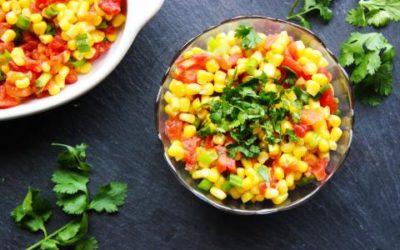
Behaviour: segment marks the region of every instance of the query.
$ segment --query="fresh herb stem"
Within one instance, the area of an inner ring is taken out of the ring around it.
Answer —
[[[308,13],[312,11],[318,9],[315,7],[308,9],[301,12],[295,13],[296,14],[289,13],[289,16],[286,18],[289,20],[293,19]]]
[[[295,0],[291,7],[289,11],[288,16],[292,16],[295,9],[302,0]]]
[[[25,249],[28,250],[32,250],[37,248],[40,247],[41,244],[46,241],[53,238],[55,236],[60,232],[66,228],[67,227],[75,221],[73,220],[58,229],[52,233],[48,235],[47,236],[47,232],[45,233],[45,237],[41,240],[32,245]]]

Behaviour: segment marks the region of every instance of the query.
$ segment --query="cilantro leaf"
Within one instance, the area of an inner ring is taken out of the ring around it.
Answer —
[[[64,212],[68,214],[77,215],[81,214],[85,212],[87,208],[89,203],[88,198],[86,193],[82,192],[77,192],[79,193],[71,194],[66,194],[58,193],[57,196],[57,205],[61,207]]]
[[[242,39],[241,46],[245,49],[247,50],[256,48],[257,46],[262,40],[261,38],[253,28],[253,27],[241,24],[238,27],[235,31],[235,36],[236,38],[240,38]]]
[[[32,232],[37,232],[35,231],[42,230],[45,234],[47,233],[44,224],[51,216],[52,214],[51,206],[48,200],[41,195],[39,190],[33,189],[29,187],[26,195],[22,203],[18,206],[11,212],[11,216],[16,223],[20,226]]]
[[[76,246],[75,245],[75,250],[93,250],[98,249],[98,244],[97,240],[93,237],[86,237],[86,238],[78,242]]]
[[[87,186],[86,186],[89,180],[88,177],[87,173],[79,173],[71,170],[63,169],[56,169],[53,174],[52,177],[52,181],[56,184],[53,189],[56,193],[69,194],[74,194],[78,192],[79,191],[87,192]]]
[[[310,22],[306,19],[306,15],[313,12],[318,12],[318,13],[320,17],[323,21],[328,22],[332,19],[333,15],[332,11],[330,7],[332,0],[305,0],[301,1],[297,0],[295,1],[294,1],[288,14],[287,19],[290,20],[297,19],[300,23],[303,26],[310,29],[312,27],[311,26]],[[299,12],[295,13],[294,12],[300,2],[304,2],[302,9]]]
[[[52,143],[53,146],[57,146],[65,148],[66,150],[60,154],[59,155],[57,159],[58,163],[62,166],[68,167],[75,168],[86,171],[90,170],[91,166],[87,163],[86,162],[86,150],[88,146],[84,144],[77,145],[74,147],[68,145],[56,143]]]
[[[347,18],[346,17],[347,22],[355,26],[359,26],[363,27],[369,24],[376,27],[381,27],[387,25],[391,21],[400,21],[400,1],[396,0],[361,0],[356,8],[349,11]]]
[[[56,238],[58,242],[64,246],[72,245],[73,244],[81,240],[86,234],[88,230],[88,217],[86,213],[84,213],[80,219],[76,219],[69,223],[57,234]]]
[[[58,243],[58,241],[52,239],[48,239],[41,243],[40,248],[42,250],[57,250],[59,249],[57,245]]]
[[[288,130],[290,129],[286,130],[286,134],[288,135],[288,138],[290,142],[297,142],[299,141],[299,137],[295,134],[294,130]]]
[[[118,207],[122,206],[125,202],[125,200],[127,195],[128,187],[126,183],[118,182],[110,182],[110,183],[100,188],[94,197],[90,204],[89,208],[94,210],[98,212],[102,212],[113,213],[118,211]]]
[[[342,65],[351,68],[351,74],[350,79],[354,87],[356,96],[364,103],[374,106],[378,105],[383,99],[385,97],[391,94],[393,87],[392,88],[393,78],[393,63],[396,53],[394,48],[386,39],[382,34],[374,33],[367,33],[365,34],[354,32],[350,36],[346,42],[342,44],[341,48],[339,61]]]

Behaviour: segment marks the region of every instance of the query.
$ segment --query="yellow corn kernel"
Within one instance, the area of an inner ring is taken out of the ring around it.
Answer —
[[[237,175],[242,178],[244,178],[245,172],[244,168],[237,168]]]
[[[30,6],[30,0],[18,0],[19,5],[23,8],[29,8]]]
[[[232,55],[241,54],[242,52],[241,48],[237,45],[235,45],[231,47],[230,51],[230,55]]]
[[[183,131],[183,133],[184,137],[189,138],[193,137],[196,133],[196,127],[193,125],[185,125]]]
[[[66,31],[70,29],[72,25],[71,24],[67,19],[62,19],[59,23],[60,28],[64,31]]]
[[[198,179],[205,178],[209,175],[210,171],[210,169],[206,168],[198,170],[197,170],[192,173],[192,178],[194,179]]]
[[[322,86],[328,83],[328,79],[326,75],[321,73],[317,73],[312,75],[312,80],[316,81],[317,82]]]
[[[106,36],[107,40],[111,42],[115,42],[117,38],[117,32],[112,33],[106,34]]]
[[[16,34],[14,30],[10,29],[9,29],[5,31],[1,37],[1,40],[4,42],[10,42],[14,40],[16,36]]]
[[[272,202],[276,205],[278,205],[284,202],[288,197],[288,193],[284,194],[283,194],[276,197],[272,199]]]
[[[254,195],[250,192],[245,192],[247,193],[244,193],[241,197],[242,202],[245,203],[246,203],[252,199]]]
[[[86,74],[90,72],[91,70],[92,64],[88,62],[86,63],[82,66],[77,69],[78,72],[82,74]]]
[[[40,41],[44,44],[46,44],[50,43],[54,39],[52,35],[48,34],[44,34],[39,36]]]
[[[15,83],[16,87],[20,89],[23,89],[29,87],[30,83],[30,82],[29,78],[25,77],[22,79],[16,80]]]
[[[6,19],[7,23],[11,25],[15,25],[17,22],[18,18],[15,12],[11,11],[12,12],[8,12],[6,15]]]
[[[262,164],[263,164],[269,159],[269,155],[266,151],[262,151],[262,153],[261,151],[257,158],[257,161]]]
[[[205,96],[211,96],[214,92],[214,85],[211,83],[206,83],[208,84],[204,84],[201,89],[199,94]]]
[[[181,97],[183,98],[179,98],[180,105],[179,110],[182,112],[189,112],[190,108],[190,99],[186,97]]]
[[[213,143],[217,145],[223,145],[225,141],[225,135],[221,134],[217,134],[213,136]]]
[[[184,84],[180,81],[173,79],[170,83],[169,85],[169,89],[175,96],[180,97],[184,96],[185,94],[185,88]]]
[[[239,199],[241,196],[241,194],[237,188],[231,188],[229,191],[229,193],[232,197],[234,199]]]
[[[41,64],[41,65],[43,72],[49,72],[51,68],[51,67],[47,61],[46,61]]]
[[[58,74],[64,77],[64,78],[67,77],[68,73],[69,75],[70,69],[70,68],[66,66],[62,66],[60,70],[59,69]]]
[[[77,13],[76,11],[77,16],[81,17],[85,15],[89,10],[89,2],[87,1],[81,1],[78,8]]]
[[[173,98],[175,97],[170,91],[166,91],[166,93],[164,95],[164,99],[167,103],[171,103]]]
[[[216,169],[218,168],[211,168],[207,177],[207,178],[209,181],[214,183],[217,182],[220,176],[220,174],[218,170]]]
[[[199,94],[202,89],[200,85],[196,83],[192,83],[188,84],[185,84],[184,87],[184,93],[186,96],[190,96]]]
[[[286,178],[285,178],[287,186],[290,188],[294,186],[294,175],[292,171],[291,173],[287,174]]]
[[[227,196],[225,192],[222,190],[218,188],[214,187],[213,186],[210,190],[210,193],[215,197],[220,200],[224,200],[226,197]]]
[[[105,37],[105,33],[102,31],[99,30],[95,30],[91,32],[90,35],[93,40],[94,43],[98,43],[103,41]]]
[[[315,63],[318,63],[320,60],[322,56],[322,53],[320,51],[311,49],[312,48],[307,48],[304,55],[309,58],[309,59]]]
[[[206,110],[201,110],[197,112],[197,117],[202,120],[206,119],[209,115],[208,111]]]
[[[185,152],[181,142],[179,141],[173,141],[169,148],[168,147],[167,154],[171,157],[173,157],[178,161],[182,160],[184,158]]]
[[[309,166],[308,165],[306,162],[302,161],[298,161],[297,164],[297,168],[299,172],[303,173],[307,171]]]
[[[339,140],[343,133],[341,129],[338,127],[334,127],[331,131],[331,139],[335,142],[337,142]]]
[[[337,148],[337,143],[331,140],[330,142],[329,140],[329,146],[330,150],[336,150]]]
[[[276,167],[274,170],[274,177],[278,180],[280,180],[284,178],[284,170],[280,167]]]
[[[10,69],[8,65],[1,65],[0,67],[1,71],[3,71],[6,75],[10,70]]]
[[[267,83],[264,88],[264,91],[267,92],[277,92],[277,88],[276,84],[272,83]]]
[[[23,49],[19,47],[15,47],[11,52],[11,57],[12,57],[14,62],[19,66],[21,66],[25,65],[25,55]]]
[[[268,147],[269,154],[272,156],[278,155],[280,152],[280,148],[278,144],[269,144]]]
[[[295,161],[295,159],[292,155],[285,153],[281,155],[278,162],[281,167],[286,167],[288,166]]]
[[[241,160],[241,164],[242,164],[244,168],[249,168],[253,167],[253,165],[251,161],[245,158],[242,158]]]
[[[63,87],[64,89],[65,83],[65,77],[60,75],[61,74],[57,74],[54,78],[54,83],[62,89]]]
[[[313,96],[317,95],[320,90],[320,86],[317,81],[312,80],[308,80],[306,83],[306,90],[309,94]]]
[[[183,113],[182,112],[179,116],[179,119],[182,121],[189,123],[192,123],[190,124],[194,123],[196,118],[195,117],[193,114]]]
[[[68,49],[72,51],[76,50],[77,49],[76,40],[69,40],[67,44]]]
[[[57,95],[61,90],[61,88],[59,86],[55,84],[51,84],[48,89],[49,94],[52,96]]]
[[[280,148],[282,152],[286,153],[290,153],[294,150],[295,146],[295,144],[293,142],[290,142],[282,144]]]
[[[213,59],[209,60],[206,64],[206,68],[208,72],[214,73],[218,71],[220,67],[218,63],[215,59]],[[215,79],[215,76],[214,77]]]
[[[191,50],[193,54],[199,54],[204,52],[204,50],[198,47],[193,47]]]
[[[214,78],[214,74],[206,71],[204,70],[199,70],[197,74],[197,82],[202,85],[207,84],[205,83],[210,83]]]
[[[201,103],[199,99],[197,97],[194,101],[193,99],[192,106],[192,107],[196,112],[200,110],[201,110]]]
[[[187,51],[183,53],[183,57],[184,59],[188,59],[192,57],[194,56],[192,55],[194,55],[192,51],[188,50],[190,51]]]
[[[214,184],[215,187],[220,188],[221,188],[221,187],[225,181],[225,180],[224,176],[220,175],[220,176],[216,182]]]
[[[317,73],[318,69],[317,65],[315,63],[309,62],[305,64],[303,68],[303,71],[305,75],[312,75],[316,73]]]
[[[8,1],[5,2],[1,4],[3,5],[1,7],[3,12],[9,12],[11,8],[11,3]]]
[[[330,147],[329,142],[325,139],[321,139],[318,144],[318,148],[320,152],[324,153],[329,151]]]
[[[304,156],[307,152],[307,148],[304,146],[296,146],[293,151],[293,155],[297,158],[299,159]]]
[[[326,67],[330,64],[329,63],[325,58],[321,58],[318,63],[318,66],[322,68]]]
[[[292,126],[291,122],[287,121],[289,120],[284,120],[283,122],[282,120],[281,127],[281,132],[284,134],[286,134],[286,131],[289,130],[293,130],[293,126]]]
[[[284,51],[284,47],[283,45],[276,42],[274,43],[273,43],[271,47],[271,51],[276,54],[282,54]]]
[[[277,189],[268,187],[266,190],[265,194],[265,198],[268,199],[273,199],[279,196],[279,191]]]
[[[252,58],[254,58],[257,62],[259,65],[263,60],[263,56],[261,52],[259,51],[257,51],[253,53],[251,57]]]
[[[34,33],[37,35],[43,35],[45,32],[47,28],[47,26],[46,22],[42,21],[41,21],[37,23],[35,23],[32,25]]]
[[[30,18],[31,22],[35,24],[40,22],[42,21],[42,17],[39,13],[35,13],[31,15]]]
[[[170,105],[166,105],[164,109],[165,113],[166,112],[169,117],[175,117],[178,113],[178,112],[174,110],[174,108]]]
[[[226,87],[225,83],[224,85],[218,84],[214,84],[214,91],[218,93],[222,93],[225,87]]]
[[[328,122],[330,126],[335,127],[339,127],[341,124],[341,118],[339,116],[335,115],[330,115],[328,119]]]
[[[263,67],[263,71],[269,78],[273,78],[275,75],[276,71],[276,67],[271,63],[265,63]]]
[[[281,179],[283,180],[279,180],[276,187],[277,187],[278,190],[280,195],[284,194],[288,192],[288,186],[285,180]]]
[[[217,71],[216,73],[215,71],[214,78],[214,83],[216,84],[225,85],[226,73],[222,71]]]
[[[119,15],[116,15],[113,19],[111,23],[113,27],[117,27],[116,28],[121,26],[125,23],[126,19],[125,15],[121,14],[117,14]]]

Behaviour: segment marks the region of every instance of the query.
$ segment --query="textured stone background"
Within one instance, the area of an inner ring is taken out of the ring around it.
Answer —
[[[87,142],[90,146],[90,161],[95,166],[90,185],[92,190],[109,180],[117,179],[129,182],[130,192],[126,204],[117,216],[93,215],[90,225],[90,233],[98,239],[101,249],[245,249],[400,249],[400,147],[399,140],[400,116],[400,74],[396,72],[394,93],[376,109],[356,103],[356,124],[352,149],[343,167],[317,196],[306,204],[290,211],[268,216],[241,217],[222,213],[194,197],[175,180],[162,157],[155,130],[153,108],[161,78],[169,62],[181,45],[204,29],[225,19],[240,15],[255,14],[281,18],[285,17],[291,1],[271,0],[209,0],[195,1],[167,0],[160,12],[141,32],[124,60],[104,82],[88,94],[60,108],[31,117],[0,123],[0,178],[5,178],[0,184],[0,249],[22,249],[39,239],[39,235],[33,235],[17,228],[10,219],[9,212],[21,201],[29,185],[45,190],[45,194],[54,200],[50,178],[54,165],[55,150],[48,145],[54,141],[68,143]],[[344,18],[348,9],[356,4],[357,0],[335,1],[333,6],[334,18],[329,25],[314,21],[314,30],[337,55],[341,44],[355,28],[345,23]],[[380,30],[400,52],[399,22]],[[68,220],[58,209],[50,224],[50,230],[56,229]],[[396,69],[400,70],[400,57],[396,61]],[[373,29],[357,29],[363,31]]]

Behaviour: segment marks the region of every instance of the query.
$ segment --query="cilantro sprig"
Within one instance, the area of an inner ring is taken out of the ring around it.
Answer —
[[[52,208],[50,202],[41,195],[39,190],[29,187],[23,202],[14,209],[11,214],[12,219],[20,226],[32,232],[43,231],[43,238],[26,249],[29,250],[40,248],[46,250],[55,250],[61,247],[73,247],[77,250],[90,250],[98,248],[98,243],[96,239],[87,235],[88,231],[89,215],[90,211],[112,213],[118,212],[119,208],[124,204],[127,194],[128,187],[126,183],[113,181],[101,187],[91,200],[88,187],[90,166],[86,161],[86,155],[87,145],[83,144],[72,146],[54,143],[53,146],[62,146],[65,150],[57,157],[58,167],[54,170],[51,181],[55,184],[53,190],[56,194],[57,199],[56,204],[60,206],[65,213],[74,217],[74,219],[49,235],[46,229],[45,224],[52,215]]]
[[[307,20],[306,15],[313,12],[318,12],[320,17],[323,21],[328,22],[332,19],[333,15],[330,6],[332,2],[332,0],[295,0],[292,5],[289,11],[287,18],[289,20],[298,20],[302,26],[303,26],[310,29],[311,27],[311,23]],[[294,12],[301,2],[303,2],[303,6],[301,10],[299,12],[295,13]]]
[[[248,158],[252,158],[258,155],[261,150],[259,145],[263,141],[269,144],[274,144],[287,139],[292,141],[296,139],[294,134],[284,135],[281,130],[281,121],[289,114],[290,114],[287,101],[281,98],[285,91],[275,92],[266,92],[262,90],[267,81],[267,76],[263,73],[256,77],[252,77],[246,81],[241,83],[232,83],[225,88],[220,98],[213,100],[210,105],[210,117],[203,122],[199,131],[201,136],[205,136],[220,133],[227,133],[235,142],[227,146],[230,156],[233,157],[239,152]],[[254,133],[254,129],[261,130],[264,135],[261,139]]]
[[[395,49],[382,34],[376,33],[364,33],[353,32],[346,42],[342,44],[341,48],[339,61],[343,66],[347,66],[351,71],[351,75],[350,79],[354,87],[356,96],[360,98],[362,102],[375,106],[379,104],[383,99],[391,94],[393,87],[392,88],[393,76],[393,61],[396,54]]]
[[[241,47],[247,50],[253,49],[257,47],[257,46],[262,40],[261,38],[254,29],[253,27],[241,24],[238,27],[235,31],[235,37],[241,39]]]
[[[364,27],[370,25],[377,27],[381,27],[387,25],[391,21],[400,21],[400,1],[396,0],[361,0],[355,9],[350,10],[346,19],[347,22],[355,26],[359,26]]]

